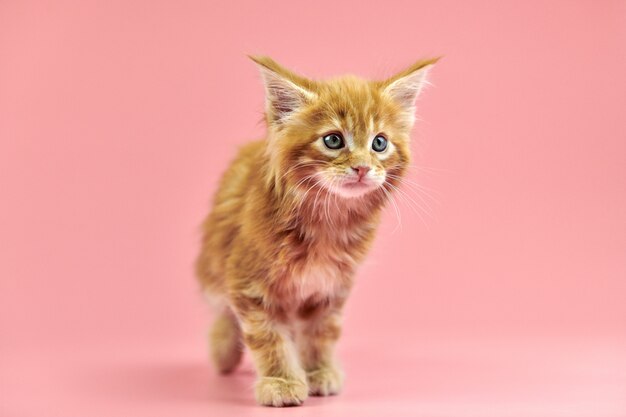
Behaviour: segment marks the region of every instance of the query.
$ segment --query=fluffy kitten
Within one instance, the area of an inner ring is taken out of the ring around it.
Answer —
[[[275,406],[299,405],[310,395],[333,395],[341,390],[343,375],[333,357],[333,348],[340,334],[341,311],[352,286],[355,268],[364,258],[374,238],[382,207],[408,168],[410,134],[414,121],[415,102],[434,59],[421,61],[385,81],[369,81],[350,76],[324,81],[314,81],[295,74],[266,57],[251,57],[260,68],[266,91],[267,138],[244,146],[222,178],[212,211],[203,224],[202,248],[197,263],[197,275],[208,297],[217,301],[219,312],[211,330],[210,341],[213,360],[222,374],[232,371],[240,361],[244,345],[250,349],[257,371],[256,397],[259,404]]]

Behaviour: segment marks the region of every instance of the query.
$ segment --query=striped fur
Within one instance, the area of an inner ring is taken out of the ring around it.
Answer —
[[[343,378],[333,355],[333,347],[341,332],[341,310],[352,286],[355,269],[364,258],[374,238],[381,210],[393,188],[404,175],[410,161],[409,138],[414,119],[414,104],[428,70],[436,60],[420,61],[405,71],[384,81],[367,81],[351,76],[324,81],[313,81],[295,74],[266,57],[252,57],[261,70],[266,92],[267,138],[244,146],[223,176],[210,213],[203,224],[202,247],[197,262],[197,275],[204,290],[220,306],[210,341],[214,361],[220,372],[231,372],[239,362],[244,344],[250,350],[258,373],[256,394],[259,404],[275,406],[300,405],[308,395],[330,395],[340,392]],[[339,132],[347,142],[344,149],[333,151],[323,144],[322,137],[331,132]],[[355,165],[369,167],[364,186],[353,187],[345,181],[353,179]],[[382,154],[371,149],[373,138],[382,132],[391,145]]]

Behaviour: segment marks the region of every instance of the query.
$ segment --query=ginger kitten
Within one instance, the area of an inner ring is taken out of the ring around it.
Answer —
[[[313,81],[287,70],[268,57],[251,57],[260,69],[265,86],[267,137],[243,147],[222,178],[212,211],[203,223],[202,248],[196,264],[198,277],[205,292],[217,304],[218,314],[210,334],[212,358],[220,372],[227,373],[235,369],[242,356],[244,345],[250,350],[258,375],[255,388],[257,401],[263,405],[278,406],[299,405],[310,395],[334,395],[342,388],[343,375],[332,354],[341,329],[341,312],[352,285],[356,266],[363,260],[374,238],[381,211],[394,187],[398,186],[408,167],[410,133],[414,122],[415,102],[434,59],[421,61],[385,81],[369,81],[350,76],[324,81]]]

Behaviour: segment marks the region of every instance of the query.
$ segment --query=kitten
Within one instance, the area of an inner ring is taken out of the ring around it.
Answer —
[[[333,395],[341,391],[343,375],[333,357],[333,348],[340,334],[342,309],[352,285],[356,266],[363,260],[374,238],[382,209],[392,190],[398,186],[408,167],[410,133],[414,123],[415,101],[423,86],[428,71],[437,59],[420,61],[404,71],[384,81],[368,81],[350,76],[324,81],[313,81],[287,70],[268,57],[250,57],[259,66],[265,86],[267,137],[243,147],[222,178],[212,211],[204,222],[201,252],[197,261],[197,274],[205,292],[218,305],[218,314],[210,334],[212,357],[219,372],[228,373],[239,364],[245,345],[250,350],[258,375],[255,389],[257,401],[262,405],[279,406],[299,405],[310,395]]]

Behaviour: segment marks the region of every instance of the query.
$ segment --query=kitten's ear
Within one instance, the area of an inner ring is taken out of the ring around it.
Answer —
[[[266,97],[266,109],[268,121],[278,123],[282,122],[288,116],[302,107],[307,103],[314,99],[315,95],[313,91],[313,82],[292,72],[281,66],[269,57],[261,56],[248,56],[259,66],[265,87]]]
[[[429,71],[439,58],[420,60],[405,70],[395,75],[383,82],[383,87],[385,94],[387,94],[399,104],[408,112],[413,114],[415,110],[415,103],[425,84],[427,84],[427,76]]]

